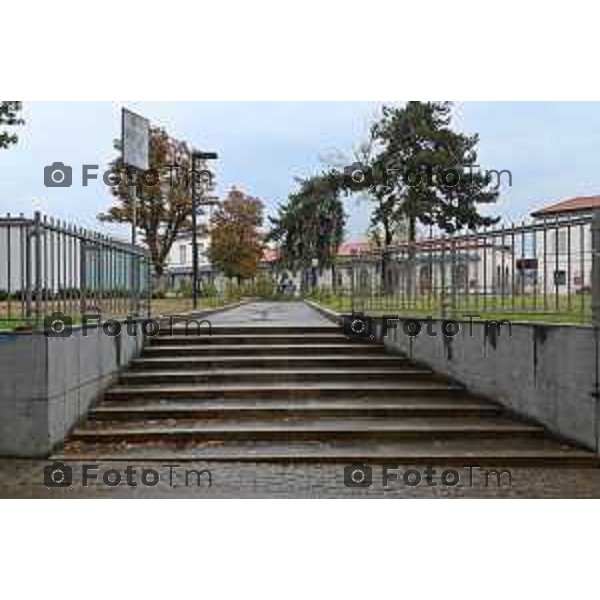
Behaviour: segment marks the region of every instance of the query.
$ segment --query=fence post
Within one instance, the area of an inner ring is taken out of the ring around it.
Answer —
[[[456,239],[453,239],[451,249],[451,273],[450,278],[451,286],[451,293],[449,297],[450,303],[449,309],[451,310],[454,317],[456,312],[458,304],[458,264],[459,266],[457,255],[457,243]]]
[[[41,216],[39,211],[34,212],[34,217],[35,259],[35,316],[36,324],[39,324],[42,310],[41,300],[42,292],[42,256],[41,233]]]
[[[440,305],[439,309],[441,318],[446,319],[448,312],[448,306],[446,284],[446,246],[447,238],[442,235],[441,241],[440,264],[440,293],[439,297]]]
[[[354,314],[355,312],[355,286],[356,264],[356,255],[352,253],[351,258],[351,288],[350,292],[351,298],[351,313]]]
[[[27,320],[31,319],[32,315],[32,254],[31,250],[33,235],[31,225],[29,222],[26,226],[25,243],[25,290],[25,316]]]
[[[152,313],[152,294],[153,290],[152,271],[152,265],[151,261],[146,258],[145,260],[146,270],[146,289],[147,311],[147,317],[150,318]]]
[[[594,208],[591,227],[592,237],[592,297],[591,301],[592,307],[592,322],[595,328],[600,328],[600,207]]]
[[[80,248],[79,252],[80,256],[80,283],[80,311],[81,315],[85,314],[87,310],[86,299],[87,301],[87,292],[86,288],[87,280],[87,246],[86,241],[82,232],[81,231],[80,244]]]

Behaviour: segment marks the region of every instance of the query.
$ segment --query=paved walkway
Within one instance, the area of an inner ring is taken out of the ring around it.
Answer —
[[[268,302],[252,302],[230,310],[215,314],[209,318],[213,325],[260,326],[324,326],[329,325],[336,327],[332,322],[322,317],[319,313],[302,302]]]
[[[92,482],[88,488],[81,485],[80,465],[74,464],[74,479],[77,483],[71,488],[47,489],[44,484],[44,468],[49,461],[14,460],[0,459],[0,498],[142,498],[146,497],[169,498],[446,498],[600,498],[600,470],[586,469],[511,469],[513,487],[508,487],[504,476],[502,488],[497,486],[495,478],[491,476],[489,486],[485,487],[483,477],[474,477],[474,487],[444,487],[438,482],[444,466],[435,466],[437,487],[428,486],[424,475],[421,485],[417,487],[405,486],[401,481],[390,481],[389,490],[381,487],[381,466],[373,464],[373,487],[369,489],[349,489],[344,484],[344,464],[261,464],[226,462],[181,463],[172,470],[174,487],[169,485],[169,469],[162,463],[131,464],[136,471],[138,487],[127,487],[123,474],[123,483],[117,487],[109,487],[100,482]],[[155,469],[162,478],[156,487],[147,487],[138,483],[143,469]],[[207,474],[201,476],[201,486],[196,486],[196,477],[193,473],[189,479],[191,486],[184,487],[184,469],[198,471],[210,469],[213,484],[209,488]],[[100,477],[105,470],[113,468],[123,473],[128,464],[121,462],[99,464]],[[398,467],[401,474],[415,465]],[[462,476],[464,471],[454,466]],[[424,472],[426,465],[419,468]]]

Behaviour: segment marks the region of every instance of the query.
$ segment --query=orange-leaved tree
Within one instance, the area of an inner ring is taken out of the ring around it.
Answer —
[[[136,195],[136,222],[151,256],[155,274],[159,276],[163,275],[168,254],[179,233],[191,228],[192,199],[189,175],[191,168],[191,153],[187,144],[171,138],[163,128],[151,127],[149,141],[149,168],[159,174],[160,181],[155,177],[138,177],[134,180]],[[128,188],[128,183],[132,183],[133,179],[125,175],[121,155],[110,164],[111,170],[121,172],[120,183],[110,188],[117,202],[105,212],[97,216],[101,221],[121,223],[131,223],[133,218],[133,207]],[[115,147],[120,151],[119,142]]]
[[[242,191],[234,187],[230,190],[213,217],[211,225],[211,243],[208,253],[210,261],[229,278],[236,277],[239,283],[242,279],[253,277],[256,275],[264,247],[262,236],[260,229],[263,221],[264,204],[260,199],[247,195]]]

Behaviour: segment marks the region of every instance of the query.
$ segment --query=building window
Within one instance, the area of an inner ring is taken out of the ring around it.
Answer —
[[[180,264],[186,264],[187,260],[187,248],[184,244],[179,247],[179,260]]]
[[[558,286],[562,285],[566,285],[566,271],[564,270],[555,270],[554,273],[554,285]]]

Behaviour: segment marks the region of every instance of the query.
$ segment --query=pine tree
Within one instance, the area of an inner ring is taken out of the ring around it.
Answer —
[[[496,219],[478,214],[478,206],[492,203],[497,200],[498,193],[486,176],[479,171],[477,156],[478,135],[467,135],[451,129],[451,104],[446,102],[408,102],[404,107],[384,107],[382,119],[374,124],[372,133],[380,150],[374,160],[379,169],[380,177],[375,177],[374,192],[384,202],[385,210],[381,216],[398,218],[405,217],[408,223],[408,238],[412,243],[416,238],[416,223],[437,227],[448,234],[466,227],[473,229],[479,226],[492,224]]]
[[[316,259],[319,269],[331,268],[333,281],[335,286],[335,260],[338,249],[343,240],[344,229],[346,218],[339,194],[341,187],[341,179],[337,173],[324,173],[299,181],[299,190],[289,195],[287,203],[279,207],[277,218],[270,217],[271,227],[268,239],[277,242],[280,254],[281,266],[292,271],[304,271],[303,282],[312,265],[312,261]]]

